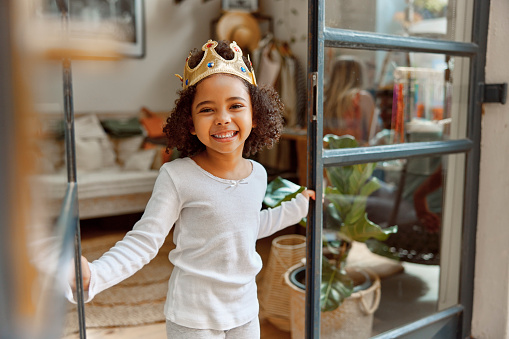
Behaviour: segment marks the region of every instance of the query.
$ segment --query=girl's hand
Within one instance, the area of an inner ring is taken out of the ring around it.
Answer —
[[[81,258],[81,267],[82,273],[83,287],[84,291],[88,291],[90,284],[91,273],[88,260],[83,256]],[[74,262],[72,265],[71,274],[69,282],[72,289],[74,291],[76,290],[76,286],[75,269]]]
[[[315,200],[316,196],[315,197],[315,192],[316,191],[307,189],[302,192],[302,193],[309,201],[310,197],[311,199]]]

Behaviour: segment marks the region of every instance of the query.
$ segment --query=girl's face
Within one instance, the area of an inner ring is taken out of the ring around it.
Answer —
[[[191,129],[191,133],[197,136],[200,141],[206,146],[207,152],[213,152],[223,154],[233,154],[242,156],[244,144],[249,135],[253,127],[251,98],[246,87],[241,79],[237,77],[220,74],[215,74],[204,79],[198,84],[192,106],[192,118],[194,127]]]

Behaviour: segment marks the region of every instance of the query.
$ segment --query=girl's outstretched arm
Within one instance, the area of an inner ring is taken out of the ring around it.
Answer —
[[[92,300],[100,292],[115,285],[131,276],[152,260],[156,255],[176,220],[181,209],[180,200],[169,171],[169,167],[163,165],[156,181],[153,192],[142,217],[126,235],[98,259],[90,263],[82,257],[82,269],[84,290],[89,290],[84,302]],[[75,302],[71,287],[67,287],[66,295],[70,302]]]
[[[315,199],[315,191],[311,190],[305,190],[289,201],[285,201],[280,205],[274,208],[262,209],[260,215],[260,227],[257,239],[266,237],[286,227],[299,223],[299,221],[307,215],[309,204],[309,199]]]

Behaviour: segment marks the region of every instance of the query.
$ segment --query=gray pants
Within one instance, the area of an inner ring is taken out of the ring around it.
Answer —
[[[170,339],[239,339],[260,339],[260,326],[258,317],[247,324],[228,330],[207,330],[190,328],[178,325],[168,320],[166,322],[167,338]]]

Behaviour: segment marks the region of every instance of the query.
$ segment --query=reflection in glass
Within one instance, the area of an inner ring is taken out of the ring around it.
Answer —
[[[368,199],[367,211],[371,220],[381,225],[399,225],[398,233],[390,237],[386,242],[400,258],[417,262],[439,264],[439,248],[438,235],[441,225],[443,194],[443,182],[444,170],[441,157],[422,157],[378,163],[374,174],[380,179],[382,184],[379,190]]]
[[[466,64],[464,58],[454,57],[439,54],[411,53],[328,48],[325,54],[324,73],[323,134],[353,135],[361,146],[394,144],[407,142],[436,141],[458,138],[465,133],[461,123],[459,113],[466,100],[466,96],[460,92],[462,79],[459,70]],[[458,70],[453,69],[458,64]],[[459,76],[453,79],[454,74]]]
[[[20,57],[20,63],[24,66],[21,75],[28,85],[17,93],[26,104],[18,116],[23,120],[24,141],[27,145],[22,155],[27,159],[27,175],[23,179],[28,184],[28,188],[24,193],[26,197],[27,209],[24,213],[25,252],[21,254],[27,261],[31,274],[24,282],[27,287],[25,294],[30,301],[32,308],[30,312],[21,316],[23,327],[19,329],[24,335],[19,337],[34,338],[58,338],[63,327],[64,315],[67,310],[67,302],[64,298],[64,291],[72,268],[73,230],[58,222],[58,216],[63,205],[67,179],[66,175],[63,114],[61,106],[62,96],[62,73],[60,63],[44,60],[25,55]],[[48,185],[43,184],[51,178]]]
[[[327,27],[397,35],[424,37],[438,39],[455,40],[458,6],[466,6],[453,0],[352,0],[326,0],[325,23]]]
[[[363,82],[362,65],[359,59],[352,56],[341,56],[333,63],[331,73],[324,91],[324,134],[351,135],[363,145],[368,141],[374,114],[375,105],[372,95],[363,89]]]
[[[442,223],[445,203],[445,179],[448,157],[438,156],[395,160],[385,162],[338,167],[326,167],[326,186],[334,186],[341,191],[337,179],[331,179],[331,173],[355,173],[357,166],[372,166],[374,170],[371,178],[376,178],[379,188],[368,194],[363,190],[345,200],[365,202],[366,217],[373,223],[384,229],[397,225],[397,232],[390,234],[386,240],[380,241],[372,239],[366,241],[367,248],[376,253],[380,253],[399,260],[381,260],[379,256],[359,251],[359,243],[355,242],[350,251],[347,264],[366,266],[373,269],[380,275],[382,288],[380,305],[374,316],[373,335],[401,326],[436,312],[439,306],[440,240],[444,227],[451,227]],[[330,238],[331,230],[328,226],[337,218],[324,209],[324,239]],[[330,204],[326,193],[324,204],[326,210]],[[358,181],[366,178],[358,178]]]
[[[35,296],[34,301],[34,322],[24,330],[30,331],[29,338],[55,337],[60,334],[63,327],[64,315],[67,310],[66,302],[63,296],[72,266],[73,238],[74,230],[57,218],[63,205],[64,199],[64,193],[60,188],[66,189],[66,175],[56,175],[57,172],[65,173],[65,147],[63,137],[62,113],[51,110],[58,109],[58,105],[33,105],[31,120],[37,122],[37,131],[30,136],[32,172],[28,179],[30,186],[30,212],[26,215],[27,251],[28,259],[35,269],[34,276],[34,284],[31,290]],[[49,184],[43,184],[50,178],[55,179]],[[54,78],[60,78],[60,74],[56,73]]]

